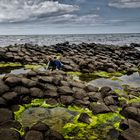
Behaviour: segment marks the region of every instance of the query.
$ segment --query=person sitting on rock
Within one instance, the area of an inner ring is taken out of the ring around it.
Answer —
[[[54,61],[51,56],[50,58],[49,56],[49,61],[47,65],[48,69],[53,71],[54,70],[56,69],[55,59]]]
[[[59,61],[57,57],[54,57],[54,61],[55,63],[56,69],[60,70],[63,66],[63,65],[60,60]]]

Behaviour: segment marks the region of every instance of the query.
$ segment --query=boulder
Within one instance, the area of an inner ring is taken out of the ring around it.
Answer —
[[[41,122],[38,122],[32,126],[31,129],[32,130],[34,130],[44,132],[48,131],[50,129],[49,126]]]
[[[47,104],[54,105],[58,104],[57,100],[52,98],[48,98],[46,101]]]
[[[15,131],[17,130],[9,129],[0,129],[0,140],[20,140],[20,136],[19,132]]]
[[[91,109],[93,114],[107,113],[112,111],[106,106],[106,105],[102,103],[103,104],[100,104],[90,105],[90,109]]]
[[[8,120],[10,121],[6,121],[0,124],[0,127],[5,129],[5,128],[9,129],[14,128],[18,130],[20,130],[22,126],[18,121],[14,120]]]
[[[63,80],[60,81],[60,86],[69,86],[71,85],[67,82]]]
[[[33,130],[31,130],[27,132],[25,136],[25,140],[44,140],[43,134],[41,132]]]
[[[112,96],[108,96],[104,98],[104,101],[107,106],[110,105],[116,105],[117,103],[113,98]]]
[[[76,87],[82,89],[86,86],[82,83],[73,81],[70,81],[70,86],[72,87]]]
[[[105,86],[106,87],[102,87],[100,90],[102,97],[105,98],[105,97],[110,95],[110,91],[113,90],[109,87]]]
[[[63,94],[60,98],[60,102],[63,104],[67,105],[71,105],[74,100],[75,99],[71,96],[63,96]]]
[[[140,129],[128,129],[124,131],[123,131],[120,136],[119,139],[120,140],[140,140],[140,132],[139,134],[140,130]]]
[[[1,97],[0,98],[0,108],[8,106],[7,105],[7,104],[6,100]]]
[[[123,130],[125,130],[129,128],[132,129],[140,129],[140,123],[131,119],[124,119],[126,120],[122,120],[120,123],[120,128]]]
[[[50,130],[46,132],[45,135],[45,140],[65,140],[63,136],[64,135],[62,135],[56,131],[52,130]]]
[[[49,98],[53,98],[58,97],[58,93],[55,91],[48,90],[44,92],[44,96]]]
[[[60,95],[72,95],[73,93],[72,89],[70,87],[66,86],[60,86],[62,87],[58,87],[58,91]]]
[[[39,77],[39,82],[46,83],[50,83],[51,84],[53,80],[53,77],[45,76],[46,77],[41,76],[43,77]]]
[[[87,85],[85,88],[86,91],[89,92],[98,92],[99,88],[92,85]]]
[[[0,108],[0,115],[1,113],[0,118],[0,123],[3,123],[1,122],[12,120],[14,116],[12,112],[13,111],[11,111],[8,109],[4,108]]]
[[[23,86],[29,88],[36,86],[36,82],[32,80],[26,78],[22,78],[21,81]]]
[[[97,102],[98,101],[103,102],[103,100],[100,92],[90,92],[88,93],[89,99],[91,102]]]
[[[120,112],[124,117],[135,120],[139,122],[140,122],[140,109],[139,108],[131,107],[126,107]]]
[[[34,88],[30,88],[30,90],[31,96],[41,98],[44,96],[43,91],[41,89],[33,87]]]
[[[80,90],[75,92],[73,95],[74,98],[81,100],[86,97],[87,97],[87,94],[83,91],[85,90],[81,90],[80,88]]]
[[[81,122],[85,123],[90,124],[90,116],[86,113],[81,113],[78,119],[79,122]]]
[[[16,99],[18,94],[15,92],[9,92],[5,93],[2,97],[6,100],[9,101],[15,100],[13,99]]]
[[[0,82],[0,97],[5,91],[6,93],[9,89],[10,88],[6,85],[4,83],[1,79]]]
[[[17,87],[13,88],[13,92],[14,91],[19,95],[29,95],[30,91],[28,88],[21,86],[15,86]]]
[[[11,76],[11,77],[6,78],[5,83],[9,86],[11,87],[20,85],[21,83],[21,79],[20,78],[15,76]]]

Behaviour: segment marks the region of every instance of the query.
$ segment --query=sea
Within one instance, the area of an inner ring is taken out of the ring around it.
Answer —
[[[0,47],[4,47],[9,45],[20,44],[28,43],[32,44],[45,45],[47,46],[52,45],[59,43],[62,43],[67,41],[71,44],[76,43],[74,44],[79,44],[83,42],[88,43],[94,43],[107,44],[112,45],[110,44],[117,45],[130,45],[130,43],[139,43],[140,45],[140,33],[134,33],[124,34],[120,33],[122,34],[76,34],[54,35],[0,35]]]

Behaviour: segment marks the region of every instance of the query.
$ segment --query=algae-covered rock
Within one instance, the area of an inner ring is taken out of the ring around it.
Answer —
[[[73,111],[71,111],[65,108],[60,107],[52,108],[35,107],[31,107],[33,108],[29,108],[22,112],[21,116],[18,120],[21,122],[24,127],[32,127],[33,125],[34,124],[38,122],[39,121],[41,121],[46,124],[51,128],[58,131],[62,131],[61,130],[66,123],[72,120],[77,113]]]

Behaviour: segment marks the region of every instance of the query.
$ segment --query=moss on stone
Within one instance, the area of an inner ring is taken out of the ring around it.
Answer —
[[[36,70],[42,68],[42,67],[46,67],[46,65],[37,65],[33,64],[35,65],[27,64],[29,65],[24,65],[24,68],[28,69],[32,69]]]
[[[15,119],[18,120],[21,116],[21,114],[25,111],[25,107],[20,105],[19,106],[19,110],[15,112],[14,113]]]
[[[24,136],[25,132],[23,128],[22,126],[20,130],[19,130],[15,128],[10,128],[16,131],[20,134],[21,137]]]
[[[66,124],[63,128],[63,133],[66,139],[82,139],[80,140],[90,139],[92,138],[93,140],[95,139],[99,139],[100,137],[100,133],[102,130],[104,134],[107,135],[107,133],[110,129],[115,128],[113,129],[119,130],[119,125],[120,121],[123,117],[118,113],[110,113],[94,115],[92,113],[89,109],[85,109],[74,106],[69,106],[68,108],[71,110],[76,111],[80,113],[86,113],[91,117],[90,122],[90,124],[86,124],[84,123],[78,122],[78,117],[79,119],[80,114],[79,114],[75,117],[73,122],[69,123]]]
[[[111,73],[104,71],[97,71],[95,72],[94,73],[94,74],[104,78],[109,78],[113,76],[119,77],[123,76],[126,72],[127,71],[115,72]]]
[[[135,99],[131,99],[127,101],[127,103],[131,103],[138,102],[139,104],[140,100],[140,97],[135,97]]]
[[[12,63],[9,62],[7,63],[0,63],[0,68],[3,67],[19,67],[23,65],[20,63],[14,63],[10,62]]]

